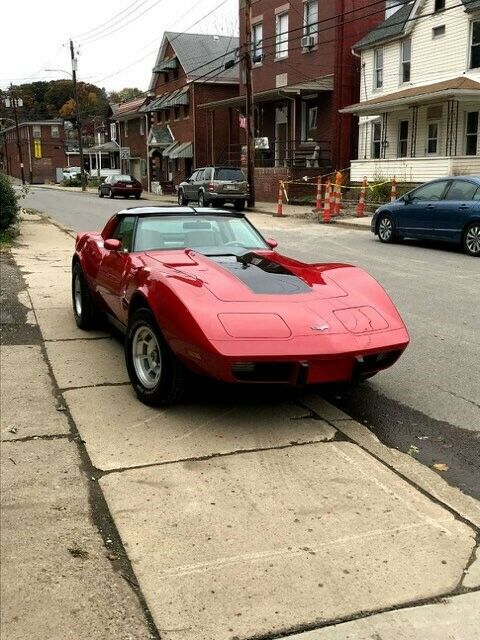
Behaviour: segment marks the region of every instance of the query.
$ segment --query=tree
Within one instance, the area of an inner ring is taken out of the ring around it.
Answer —
[[[129,101],[140,97],[144,95],[142,91],[137,88],[124,88],[118,91],[113,91],[108,94],[108,99],[110,103],[116,104]]]

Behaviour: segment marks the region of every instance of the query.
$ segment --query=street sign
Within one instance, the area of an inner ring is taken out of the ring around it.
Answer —
[[[130,159],[130,147],[121,147],[120,152],[120,157],[122,160],[126,160]]]

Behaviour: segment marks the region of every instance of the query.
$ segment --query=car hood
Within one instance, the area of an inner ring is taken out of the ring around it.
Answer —
[[[250,251],[237,255],[206,256],[194,251],[187,250],[174,252],[154,251],[146,252],[147,256],[161,263],[164,267],[197,280],[219,300],[226,302],[248,302],[271,301],[272,297],[285,299],[290,302],[344,297],[348,295],[345,289],[331,278],[331,272],[338,268],[348,266],[335,264],[311,265],[298,262],[275,252],[265,251]]]

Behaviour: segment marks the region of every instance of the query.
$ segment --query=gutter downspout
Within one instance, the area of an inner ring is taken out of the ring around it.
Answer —
[[[31,142],[30,133],[30,128],[31,127],[27,126],[27,140],[29,156],[29,170],[30,184],[32,184],[33,180],[32,158]]]
[[[197,156],[196,133],[196,120],[195,97],[195,83],[193,82],[191,83],[192,89],[192,104],[193,126],[193,148],[194,154],[193,158],[194,162],[194,170],[197,166]]]
[[[145,115],[145,131],[146,137],[145,141],[146,147],[146,157],[147,179],[147,191],[151,191],[150,172],[150,165],[149,146],[148,142],[149,138],[149,115],[147,112]]]

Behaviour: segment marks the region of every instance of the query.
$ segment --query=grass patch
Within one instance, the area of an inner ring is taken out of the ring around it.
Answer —
[[[10,229],[0,230],[0,250],[5,250],[11,247],[13,243],[16,233]]]

